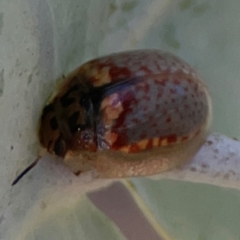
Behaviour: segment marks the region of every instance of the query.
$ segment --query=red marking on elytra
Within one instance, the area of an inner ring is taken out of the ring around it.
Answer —
[[[138,145],[139,144],[133,143],[132,143],[129,148],[129,153],[136,153],[140,151],[141,150]]]
[[[175,143],[177,140],[177,136],[174,134],[170,135],[167,137],[168,144],[169,143]]]
[[[148,93],[149,93],[150,89],[150,85],[148,84],[146,84],[145,87],[145,92]]]
[[[148,118],[149,122],[152,122],[154,120],[154,116],[149,116]]]
[[[162,115],[165,116],[167,114],[167,110],[164,108],[162,111]]]
[[[109,71],[109,74],[112,80],[120,78],[119,77],[119,76],[128,78],[129,77],[131,76],[131,70],[130,72],[129,68],[125,67],[121,68],[118,67],[113,65],[113,67],[112,65]]]
[[[114,142],[113,147],[113,148],[117,148],[128,145],[129,144],[129,140],[127,135],[125,131],[121,129],[123,129],[126,127],[124,122],[127,117],[125,117],[129,114],[132,114],[132,107],[130,106],[134,106],[137,105],[137,100],[133,92],[131,91],[126,92],[128,93],[124,93],[124,96],[120,97],[125,100],[122,103],[123,110],[119,116],[115,121],[114,125],[111,127],[114,129],[116,129],[118,136],[117,140]],[[119,132],[118,133],[118,129],[120,129]]]
[[[147,94],[148,92],[149,94],[150,89],[150,85],[148,84],[143,84],[145,85],[141,84],[137,84],[139,85],[135,86],[136,91],[142,91]]]
[[[178,79],[174,79],[174,81],[173,81],[175,85],[180,85],[180,81]]]
[[[153,139],[149,139],[147,145],[146,144],[146,149],[150,149],[153,148]]]
[[[158,147],[161,147],[162,145],[162,138],[159,138],[158,141]]]
[[[144,91],[145,90],[145,86],[141,84],[139,84],[135,86],[136,91]]]
[[[119,133],[117,138],[116,140],[112,145],[112,149],[117,150],[122,147],[128,145],[128,140],[127,136],[125,132],[121,131],[120,135]]]
[[[145,113],[148,109],[148,106],[143,106],[143,108],[142,108]]]
[[[146,95],[142,98],[145,99],[143,100],[150,101],[151,97],[150,99],[150,96]]]
[[[170,89],[170,93],[172,94],[176,94],[177,93],[176,89]]]
[[[194,136],[197,136],[201,131],[201,129],[199,129],[195,132]]]
[[[154,128],[158,126],[158,124],[156,122],[154,123],[149,127]]]
[[[170,121],[172,120],[171,117],[169,117],[166,119],[166,123],[172,122]]]
[[[185,141],[189,139],[189,137],[187,136],[185,136],[180,139],[183,141]]]
[[[140,120],[138,118],[134,118],[133,117],[132,122],[136,124],[140,123]]]
[[[163,91],[159,91],[157,95],[158,98],[161,98],[163,95]]]
[[[138,69],[142,71],[143,71],[147,74],[151,74],[152,73],[150,69],[149,68],[145,66],[142,66]]]
[[[165,79],[163,80],[159,83],[159,84],[164,87],[166,86],[166,84],[167,80]]]

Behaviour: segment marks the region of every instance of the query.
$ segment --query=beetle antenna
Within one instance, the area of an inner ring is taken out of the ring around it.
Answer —
[[[18,183],[21,178],[25,175],[37,164],[41,157],[42,156],[38,156],[35,160],[35,161],[30,164],[25,170],[18,175],[14,181],[13,180],[12,186]]]

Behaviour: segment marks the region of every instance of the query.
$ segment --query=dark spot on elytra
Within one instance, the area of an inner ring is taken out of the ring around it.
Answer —
[[[48,104],[50,105],[46,105],[43,110],[42,115],[41,119],[42,117],[42,119],[51,112],[55,112],[53,111],[55,110],[53,104]]]
[[[70,93],[71,93],[78,90],[79,88],[79,86],[77,85],[75,85],[69,89],[60,99],[60,101],[63,107],[65,107],[65,108],[72,104],[75,100],[74,98],[70,97],[69,98]]]
[[[69,95],[71,93],[78,90],[79,88],[79,86],[77,85],[75,85],[71,87],[62,97],[63,98],[67,98]]]
[[[76,129],[77,125],[80,112],[78,111],[76,112],[75,112],[70,116],[68,120],[68,124],[69,128],[72,133],[76,131]]]
[[[69,95],[70,93],[78,90],[79,89],[79,85],[75,85],[70,88],[69,89],[65,94],[65,95]]]
[[[65,154],[67,149],[66,148],[66,144],[64,140],[63,140],[61,136],[57,139],[57,140],[54,145],[54,150],[55,154],[61,157],[64,157]]]
[[[78,171],[74,173],[77,177],[78,176],[81,174],[81,171]]]
[[[77,75],[73,76],[73,78],[71,80],[71,82],[78,82],[79,80],[78,81],[78,76]]]
[[[66,98],[68,97],[64,98],[63,97],[61,98],[60,99],[61,103],[64,108],[65,108],[69,106],[73,103],[74,103],[75,99],[73,98]]]
[[[83,95],[80,99],[79,102],[80,106],[82,106],[87,112],[90,108],[90,100],[87,95]]]
[[[52,117],[50,121],[50,126],[52,130],[57,130],[58,128],[58,123],[56,117]]]

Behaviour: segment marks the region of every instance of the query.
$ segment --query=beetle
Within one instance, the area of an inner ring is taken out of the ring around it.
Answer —
[[[40,124],[38,135],[41,146],[47,152],[62,158],[65,163],[75,174],[93,169],[97,171],[99,177],[112,178],[153,175],[180,165],[189,160],[198,150],[204,142],[208,134],[211,121],[211,100],[208,89],[192,67],[184,61],[170,53],[154,49],[136,50],[112,54],[88,61],[67,76],[57,93],[43,109],[40,119]],[[36,164],[42,155],[40,154],[36,160],[15,179],[13,185]]]

